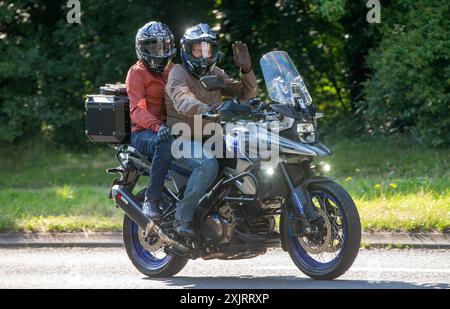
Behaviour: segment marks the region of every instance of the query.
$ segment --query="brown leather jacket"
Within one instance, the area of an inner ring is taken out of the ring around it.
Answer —
[[[240,82],[229,77],[224,71],[219,68],[215,67],[209,75],[217,75],[227,87],[222,90],[208,92],[201,84],[200,81],[193,76],[180,64],[176,64],[172,69],[169,75],[165,88],[165,99],[167,115],[167,124],[171,127],[176,123],[183,122],[188,124],[191,128],[191,132],[194,132],[193,124],[194,116],[207,112],[213,104],[222,103],[222,96],[233,98],[247,99],[256,98],[258,90],[257,81],[253,71],[246,74],[241,74]]]

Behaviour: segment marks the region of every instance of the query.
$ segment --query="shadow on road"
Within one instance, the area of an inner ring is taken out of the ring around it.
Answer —
[[[406,289],[433,288],[450,289],[450,284],[440,284],[430,283],[418,284],[396,281],[377,281],[355,280],[342,280],[342,279],[326,281],[315,280],[307,278],[301,278],[294,276],[279,276],[257,277],[250,276],[228,277],[189,277],[177,276],[170,278],[144,278],[144,280],[158,281],[165,284],[170,287],[191,288],[216,289],[226,288],[231,289],[247,288],[254,289],[262,288],[275,289],[309,289],[311,288],[318,289],[355,288],[360,289]]]

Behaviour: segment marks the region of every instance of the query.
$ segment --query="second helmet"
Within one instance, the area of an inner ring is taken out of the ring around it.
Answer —
[[[176,54],[176,48],[174,42],[174,37],[171,31],[165,24],[154,21],[149,22],[139,29],[136,35],[135,44],[136,53],[139,60],[143,62],[147,69],[156,72],[162,72],[165,70]]]

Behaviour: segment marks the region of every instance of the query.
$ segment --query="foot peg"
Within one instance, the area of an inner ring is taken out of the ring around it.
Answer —
[[[108,168],[106,171],[106,173],[111,174],[117,174],[125,172],[121,167],[117,167],[119,168]]]

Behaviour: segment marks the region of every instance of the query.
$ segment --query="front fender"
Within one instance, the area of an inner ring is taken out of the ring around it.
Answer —
[[[312,202],[309,195],[308,188],[312,183],[332,181],[330,178],[321,176],[312,176],[314,177],[309,177],[302,180],[299,185],[294,188],[291,193],[291,200],[295,208],[297,215],[306,216],[310,221],[315,217],[315,213]]]
[[[300,186],[304,187],[306,190],[310,184],[319,182],[323,182],[334,181],[334,179],[328,177],[322,176],[312,176],[314,177],[309,177],[302,180],[299,185]]]

